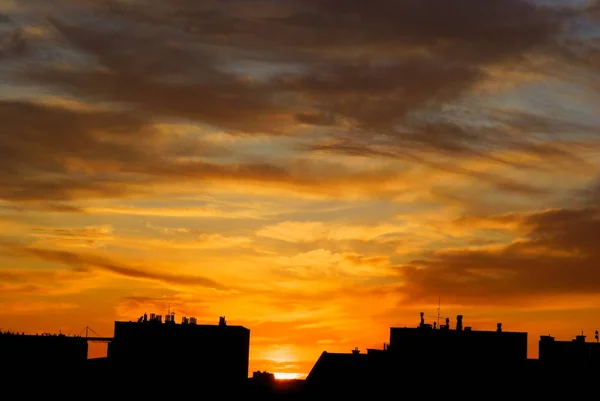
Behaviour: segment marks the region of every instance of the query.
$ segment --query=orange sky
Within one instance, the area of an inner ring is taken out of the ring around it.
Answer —
[[[591,337],[600,324],[600,223],[597,204],[600,199],[600,43],[598,3],[572,0],[539,2],[544,8],[522,0],[391,1],[335,0],[154,1],[150,0],[0,0],[0,330],[79,334],[88,326],[101,335],[111,336],[114,319],[134,320],[146,311],[165,314],[170,305],[177,316],[196,316],[201,323],[217,323],[220,316],[251,329],[251,370],[306,374],[323,350],[347,352],[354,348],[381,347],[388,339],[390,325],[416,326],[420,310],[433,320],[441,296],[441,317],[461,315],[475,329],[492,329],[501,321],[505,329],[530,332],[530,356],[536,357],[539,334],[550,334],[567,340],[584,331]],[[93,346],[91,354],[102,355],[102,346]]]

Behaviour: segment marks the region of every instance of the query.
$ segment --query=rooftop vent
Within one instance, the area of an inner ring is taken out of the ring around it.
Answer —
[[[462,331],[463,329],[463,315],[457,315],[456,330],[458,331]]]

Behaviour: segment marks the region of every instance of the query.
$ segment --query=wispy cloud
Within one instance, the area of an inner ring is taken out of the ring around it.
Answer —
[[[113,230],[109,224],[103,226],[95,226],[68,228],[57,228],[35,227],[31,229],[30,236],[36,238],[40,245],[45,246],[61,246],[84,247],[96,247],[100,246],[115,239],[112,234]]]
[[[104,256],[88,252],[88,253],[30,247],[23,247],[16,244],[5,243],[1,246],[9,252],[12,252],[17,255],[28,255],[48,261],[57,262],[70,267],[76,271],[101,270],[121,276],[137,279],[158,281],[167,284],[190,286],[197,286],[206,287],[218,290],[225,290],[228,288],[206,277],[181,274],[174,274],[141,266],[131,266],[111,259]]]
[[[285,221],[274,225],[264,227],[257,231],[257,235],[289,242],[315,242],[321,240],[329,240],[336,241],[351,240],[368,241],[375,240],[386,235],[398,233],[404,231],[400,225],[386,224],[374,226],[356,226],[340,224],[331,224],[315,221],[296,222],[292,221]]]

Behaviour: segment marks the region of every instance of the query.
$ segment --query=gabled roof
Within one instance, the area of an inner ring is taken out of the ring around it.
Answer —
[[[307,383],[311,382],[334,381],[339,379],[348,380],[357,379],[366,374],[368,367],[368,354],[338,353],[331,353],[324,351],[314,365],[306,379]]]

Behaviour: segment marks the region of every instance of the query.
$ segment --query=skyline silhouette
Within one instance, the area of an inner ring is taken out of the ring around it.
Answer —
[[[361,349],[357,346],[350,352],[323,350],[308,374],[283,372],[251,371],[251,329],[237,325],[229,325],[225,316],[219,317],[218,324],[201,324],[196,317],[182,316],[178,322],[173,311],[166,314],[145,313],[135,320],[114,322],[114,336],[102,337],[88,326],[78,335],[0,331],[0,356],[4,362],[14,367],[33,365],[46,368],[61,367],[65,369],[99,368],[106,372],[135,371],[153,375],[170,374],[192,374],[203,378],[206,383],[225,383],[229,386],[242,386],[250,378],[260,387],[272,388],[277,381],[307,380],[309,385],[316,382],[320,392],[326,387],[347,383],[351,376],[359,374],[369,387],[372,380],[398,370],[394,360],[407,366],[450,361],[462,370],[474,365],[478,369],[504,366],[508,369],[526,369],[525,375],[541,375],[540,369],[549,369],[555,373],[600,372],[600,335],[598,329],[594,331],[593,341],[586,341],[587,336],[583,331],[570,340],[556,338],[548,334],[534,338],[538,357],[532,358],[528,348],[531,341],[527,332],[506,331],[502,322],[497,322],[495,330],[480,330],[464,323],[464,315],[457,315],[455,320],[441,317],[438,305],[438,315],[431,322],[427,320],[424,312],[420,312],[420,324],[389,327],[389,341],[383,343],[383,347]],[[105,356],[90,355],[90,344],[98,342],[107,343],[108,349]]]
[[[368,0],[294,0],[97,0],[0,0],[0,331],[79,334],[90,328],[101,337],[112,337],[114,322],[153,312],[160,315],[195,316],[200,324],[214,324],[215,315],[252,330],[249,372],[268,371],[281,378],[305,377],[325,349],[334,354],[382,347],[391,327],[412,322],[419,312],[437,325],[464,313],[474,330],[494,330],[498,321],[514,332],[528,332],[528,356],[536,359],[540,335],[569,341],[583,331],[589,340],[600,327],[600,81],[600,2],[589,0]],[[90,342],[90,357],[106,356],[106,342]]]
[[[558,340],[550,336],[541,336],[538,341],[539,359],[527,358],[528,333],[508,331],[500,321],[494,330],[475,330],[464,315],[429,322],[421,311],[419,323],[411,326],[389,328],[389,340],[381,347],[342,353],[322,351],[305,380],[277,380],[273,373],[256,371],[248,375],[251,329],[229,324],[224,316],[219,317],[218,324],[199,324],[195,317],[182,317],[178,322],[174,314],[145,314],[134,320],[114,322],[113,338],[102,338],[109,343],[108,357],[87,359],[87,345],[99,337],[90,337],[87,327],[85,337],[60,334],[27,335],[23,333],[0,333],[0,358],[8,369],[4,378],[17,378],[25,373],[31,379],[50,384],[41,388],[42,395],[70,397],[83,388],[97,388],[96,394],[103,397],[116,392],[126,397],[134,396],[141,397],[167,395],[176,398],[219,393],[224,396],[254,396],[281,399],[313,399],[317,397],[363,396],[384,397],[409,385],[420,387],[432,382],[443,388],[470,380],[486,392],[493,388],[495,395],[513,396],[517,394],[544,396],[566,391],[571,395],[592,391],[600,370],[600,338],[597,330],[592,343],[582,333],[572,340]],[[481,392],[470,390],[460,398],[481,398]],[[150,384],[141,386],[132,377],[144,378]]]

